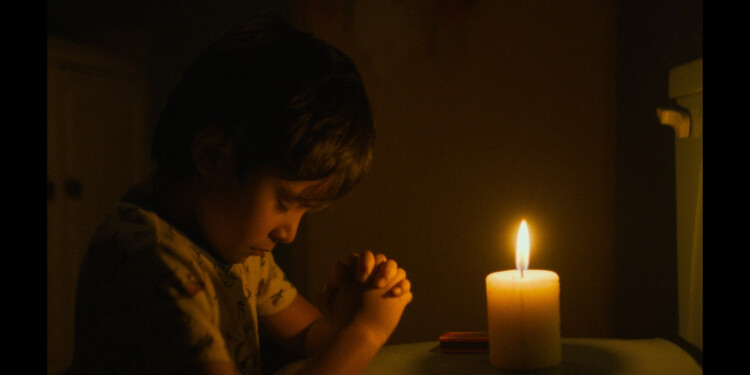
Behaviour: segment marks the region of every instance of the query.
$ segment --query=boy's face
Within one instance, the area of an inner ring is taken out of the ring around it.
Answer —
[[[262,171],[251,173],[242,182],[231,167],[215,174],[202,185],[198,204],[195,211],[197,223],[203,235],[222,259],[229,263],[241,263],[249,256],[259,256],[271,251],[278,242],[290,243],[294,240],[301,218],[311,207],[299,203],[298,198],[304,190],[319,184],[322,180],[310,181],[295,181],[285,180],[271,173]]]

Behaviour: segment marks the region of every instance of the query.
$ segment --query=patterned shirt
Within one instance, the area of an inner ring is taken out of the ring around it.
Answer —
[[[214,361],[233,362],[240,374],[260,374],[258,316],[273,314],[287,308],[298,292],[277,266],[271,255],[249,257],[242,263],[229,265],[220,261],[145,205],[122,200],[97,232],[82,265],[78,283],[76,315],[76,338],[73,374],[172,374],[200,364]]]

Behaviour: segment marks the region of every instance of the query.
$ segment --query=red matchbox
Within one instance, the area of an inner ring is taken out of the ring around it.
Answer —
[[[471,332],[445,332],[439,336],[440,351],[443,353],[488,353],[488,332]]]

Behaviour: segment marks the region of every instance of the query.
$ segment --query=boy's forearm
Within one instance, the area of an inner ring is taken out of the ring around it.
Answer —
[[[309,357],[316,354],[329,345],[331,341],[337,333],[337,328],[321,315],[318,319],[313,322],[307,330],[302,344],[301,353],[304,357]]]
[[[299,375],[305,375],[324,374],[335,375],[339,374],[346,375],[358,374],[362,372],[388,339],[361,324],[354,322],[337,330],[330,324],[323,319],[314,324],[307,333],[314,335],[305,341],[306,350],[308,344],[320,345],[316,353],[307,360],[294,374]]]

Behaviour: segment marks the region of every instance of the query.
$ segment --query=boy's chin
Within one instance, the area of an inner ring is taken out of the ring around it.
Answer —
[[[270,250],[266,250],[251,248],[243,251],[232,254],[232,256],[226,256],[222,257],[225,263],[234,264],[244,263],[248,257],[256,257],[263,256],[270,253]]]
[[[262,256],[270,253],[272,251],[270,250],[265,250],[253,248],[252,248],[248,250],[245,255],[250,256]]]

